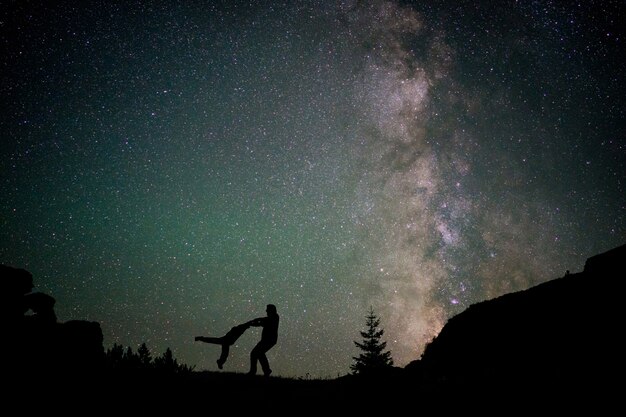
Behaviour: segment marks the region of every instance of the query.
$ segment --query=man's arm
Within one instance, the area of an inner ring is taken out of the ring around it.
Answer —
[[[258,317],[260,318],[256,318],[246,323],[247,324],[250,326],[259,327],[265,326],[264,325],[266,318],[267,317]]]

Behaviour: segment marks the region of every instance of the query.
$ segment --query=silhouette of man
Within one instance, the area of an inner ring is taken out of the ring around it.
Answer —
[[[277,313],[276,306],[272,304],[268,304],[266,308],[267,317],[257,318],[249,322],[252,326],[259,327],[263,327],[261,340],[259,342],[252,350],[250,356],[251,363],[249,373],[251,375],[255,375],[257,371],[257,361],[260,363],[265,376],[269,377],[272,372],[269,366],[268,360],[265,353],[270,350],[277,342],[278,333],[279,317]]]
[[[221,337],[209,337],[199,336],[195,337],[195,341],[201,341],[206,343],[222,345],[220,358],[217,361],[218,368],[223,370],[223,366],[227,359],[229,354],[229,349],[231,345],[235,343],[238,338],[252,325],[252,321],[232,327],[231,330]]]

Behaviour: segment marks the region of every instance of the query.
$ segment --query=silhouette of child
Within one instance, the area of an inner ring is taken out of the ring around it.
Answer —
[[[223,366],[227,359],[229,354],[229,349],[231,345],[235,343],[238,338],[250,327],[252,326],[252,321],[232,327],[223,337],[209,337],[199,336],[195,337],[195,341],[201,341],[206,343],[222,345],[220,358],[217,361],[218,368],[223,370]]]

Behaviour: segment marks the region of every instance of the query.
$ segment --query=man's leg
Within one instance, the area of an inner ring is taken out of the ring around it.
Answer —
[[[270,368],[268,360],[266,356],[265,352],[260,352],[258,358],[262,368],[263,372],[266,377],[271,375],[272,371]]]
[[[253,349],[250,354],[250,369],[248,373],[248,374],[252,375],[256,375],[257,369],[257,362],[259,358],[259,344],[257,344]]]

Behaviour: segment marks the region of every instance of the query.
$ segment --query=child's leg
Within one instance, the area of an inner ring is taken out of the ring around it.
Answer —
[[[222,344],[223,342],[222,338],[220,337],[218,338],[214,337],[209,337],[199,336],[195,338],[197,339],[195,340],[200,341],[207,343],[214,344]]]
[[[219,369],[223,369],[223,365],[226,361],[228,357],[229,353],[229,345],[225,343],[223,345],[222,343],[222,348],[221,355],[217,362]]]

